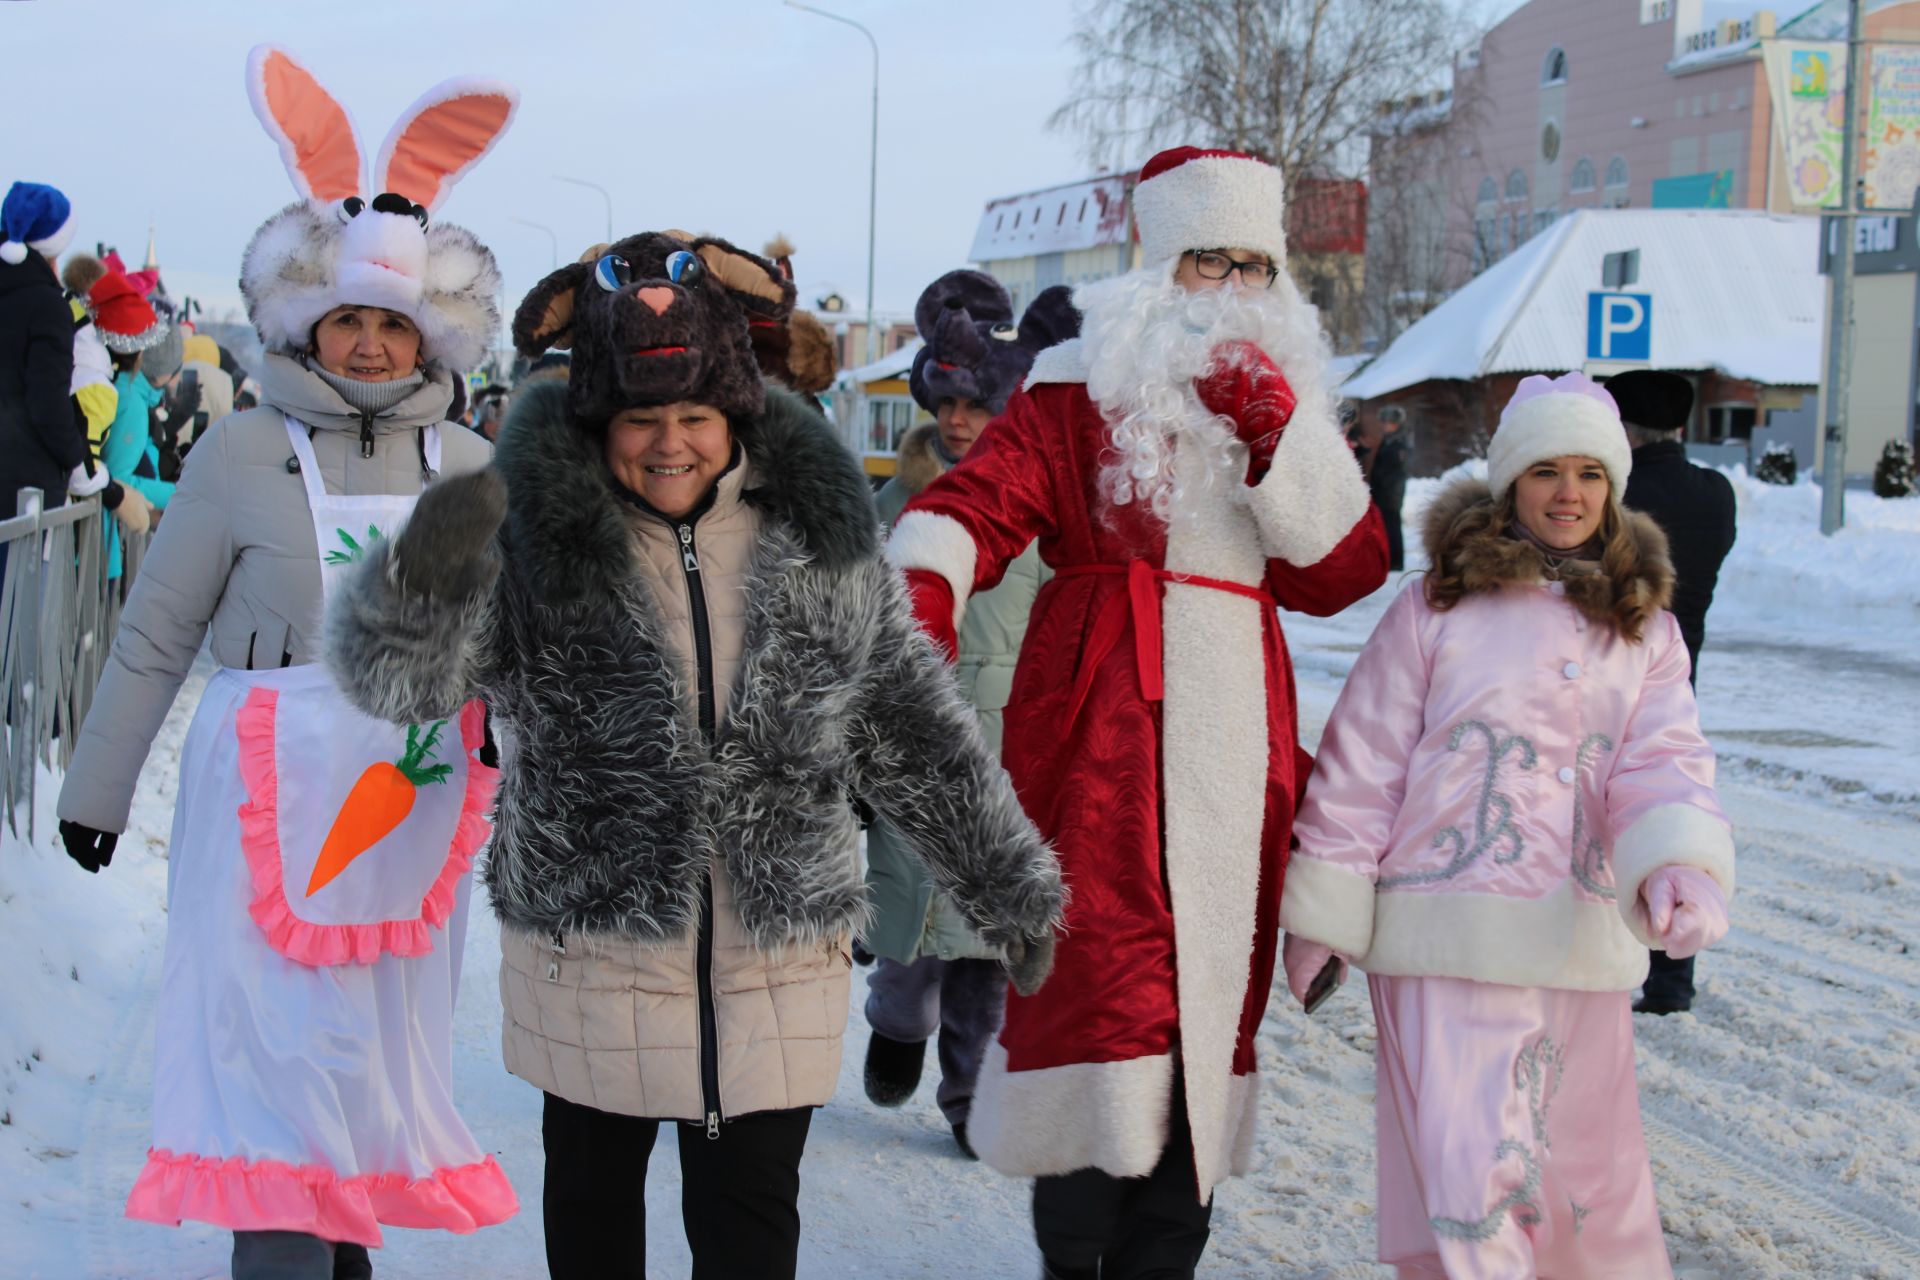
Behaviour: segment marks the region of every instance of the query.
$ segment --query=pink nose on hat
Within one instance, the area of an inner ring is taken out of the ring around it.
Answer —
[[[670,288],[659,286],[638,289],[634,296],[648,307],[656,316],[663,314],[672,304],[675,295]]]

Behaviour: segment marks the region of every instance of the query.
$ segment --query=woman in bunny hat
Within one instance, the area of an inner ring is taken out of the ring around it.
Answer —
[[[1379,1257],[1404,1277],[1666,1277],[1671,1275],[1638,1113],[1629,996],[1647,972],[1649,946],[1686,957],[1724,936],[1734,879],[1734,843],[1714,790],[1714,754],[1699,729],[1686,648],[1668,604],[1673,576],[1665,538],[1649,519],[1620,506],[1632,456],[1613,399],[1581,374],[1523,380],[1489,445],[1488,481],[1462,480],[1437,495],[1424,520],[1431,571],[1392,603],[1354,667],[1331,716],[1300,816],[1281,909],[1289,987],[1305,1002],[1316,975],[1336,980],[1347,960],[1367,970],[1378,1030]]]
[[[352,711],[317,658],[324,603],[348,567],[396,531],[425,487],[488,465],[487,441],[442,423],[461,371],[480,363],[498,328],[499,276],[490,252],[469,233],[432,217],[454,183],[507,129],[518,95],[495,81],[456,80],[433,89],[403,115],[376,157],[371,200],[362,192],[362,151],[345,110],[286,52],[262,46],[249,57],[248,85],[256,113],[279,146],[300,198],[261,226],[243,258],[242,287],[264,347],[261,406],[214,423],[197,442],[134,588],[58,805],[66,848],[90,872],[108,864],[143,762],[205,636],[218,663],[184,744],[169,861],[169,940],[159,1008],[153,1148],[128,1202],[128,1216],[170,1225],[190,1218],[233,1229],[235,1278],[364,1275],[384,1224],[469,1232],[516,1212],[514,1191],[459,1118],[450,1093],[452,1024],[473,856],[486,838],[495,771],[479,761],[485,714],[476,702],[441,720],[398,727]]]

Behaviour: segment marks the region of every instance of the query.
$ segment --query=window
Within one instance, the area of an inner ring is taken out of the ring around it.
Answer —
[[[1477,196],[1477,203],[1482,206],[1497,204],[1499,197],[1499,190],[1498,185],[1492,177],[1485,177],[1480,184]]]
[[[1555,46],[1549,50],[1543,63],[1541,82],[1542,87],[1546,87],[1565,84],[1568,78],[1568,67],[1567,56],[1561,47]]]
[[[1546,230],[1551,226],[1558,216],[1556,210],[1541,210],[1534,213],[1533,231],[1536,235]]]
[[[1597,187],[1595,168],[1589,159],[1582,157],[1573,166],[1569,182],[1569,191],[1574,194],[1592,193]]]
[[[1506,199],[1511,202],[1525,202],[1528,197],[1528,181],[1524,173],[1516,168],[1507,178],[1505,190]]]
[[[1610,192],[1618,191],[1623,192],[1629,185],[1629,173],[1627,164],[1623,157],[1615,156],[1610,161],[1606,171],[1605,184]]]
[[[1753,405],[1715,405],[1708,408],[1705,426],[1704,440],[1708,443],[1719,443],[1732,440],[1750,440],[1757,421],[1757,411]]]
[[[898,396],[875,396],[868,399],[869,424],[866,451],[872,453],[892,453],[897,451],[899,442],[919,414],[918,406],[911,398]]]

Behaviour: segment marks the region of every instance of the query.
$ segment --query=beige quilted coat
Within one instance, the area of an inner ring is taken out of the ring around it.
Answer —
[[[658,1119],[696,1121],[703,1118],[694,937],[667,946],[569,934],[558,941],[507,926],[502,932],[503,1051],[509,1071],[548,1092],[599,1110]],[[847,1014],[850,959],[846,937],[772,956],[754,947],[741,926],[726,871],[712,864],[714,919],[713,983],[718,1032],[720,1107],[725,1116],[825,1104],[835,1091]],[[728,707],[745,648],[747,571],[759,527],[759,514],[740,497],[751,484],[750,463],[744,462],[720,478],[713,506],[696,522],[700,572],[706,598],[716,708]],[[695,685],[691,603],[674,530],[659,519],[638,510],[631,511],[636,570],[655,599],[690,698]]]

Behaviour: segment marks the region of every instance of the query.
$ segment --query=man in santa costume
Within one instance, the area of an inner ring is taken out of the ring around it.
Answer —
[[[995,587],[1007,565],[1035,540],[1055,576],[1037,597],[1006,712],[1004,761],[1028,813],[1057,849],[1072,897],[1050,981],[1033,997],[1010,997],[1002,1032],[988,1051],[972,1109],[972,1138],[983,1160],[1007,1173],[1035,1177],[1034,1227],[1050,1278],[1191,1276],[1207,1240],[1214,1186],[1248,1167],[1259,1094],[1253,1041],[1268,997],[1291,822],[1309,761],[1298,748],[1293,675],[1276,608],[1327,616],[1376,590],[1387,577],[1387,541],[1323,377],[1329,352],[1316,315],[1286,276],[1281,174],[1256,157],[1186,147],[1164,152],[1144,166],[1133,198],[1144,266],[1076,291],[1083,337],[1048,350],[966,459],[910,502],[891,535],[890,556],[907,572],[921,624],[949,654],[969,596]]]

